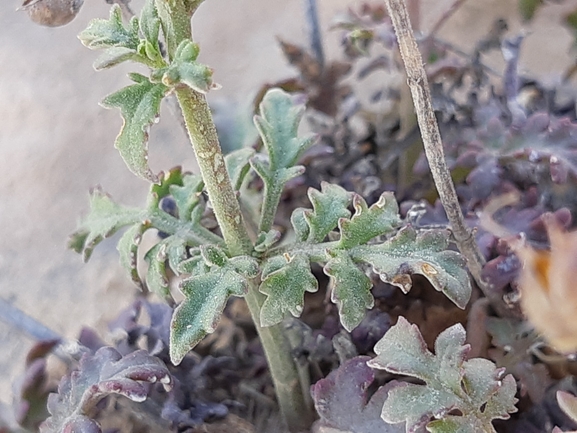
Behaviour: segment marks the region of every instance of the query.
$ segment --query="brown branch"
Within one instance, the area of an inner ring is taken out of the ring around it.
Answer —
[[[408,83],[412,96],[422,137],[425,152],[438,193],[448,217],[455,240],[460,251],[467,260],[470,273],[486,297],[496,306],[502,304],[502,299],[481,279],[481,273],[485,260],[476,243],[474,236],[465,223],[451,176],[446,164],[442,142],[436,118],[433,109],[427,77],[417,43],[412,30],[406,6],[403,0],[385,0],[386,5],[394,26],[402,58],[405,66]]]

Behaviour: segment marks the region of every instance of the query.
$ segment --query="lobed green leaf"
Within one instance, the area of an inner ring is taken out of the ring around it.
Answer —
[[[145,231],[150,228],[150,224],[135,224],[123,234],[117,245],[117,249],[119,252],[120,262],[123,267],[128,271],[132,281],[140,288],[142,288],[142,282],[139,276],[137,268],[137,258],[138,248],[142,239],[142,237]]]
[[[275,256],[268,260],[263,266],[259,291],[268,296],[262,305],[260,316],[261,326],[270,326],[281,322],[289,311],[296,318],[301,315],[304,305],[304,292],[315,292],[319,289],[317,279],[311,274],[309,258],[305,255],[299,254],[292,257],[286,254],[282,256]]]
[[[195,215],[196,218],[193,218],[193,211],[198,208],[203,208],[198,206],[201,200],[204,183],[200,175],[195,175],[187,174],[182,179],[182,185],[176,184],[169,185],[169,191],[175,202],[178,212],[179,218],[183,220],[197,223],[200,219],[201,215]]]
[[[185,241],[177,236],[169,236],[158,243],[154,246],[145,254],[144,258],[148,265],[146,280],[147,288],[162,298],[170,298],[170,293],[169,281],[166,271],[166,264],[168,263],[173,272],[178,274],[179,264],[187,258],[186,247]]]
[[[273,229],[266,233],[260,233],[255,243],[254,249],[256,253],[261,253],[265,252],[281,239],[282,235],[279,231]]]
[[[478,358],[467,360],[467,354],[471,346],[464,344],[466,335],[462,326],[458,324],[442,332],[437,339],[435,345],[435,354],[430,353],[417,327],[408,323],[403,317],[399,317],[397,324],[390,329],[374,348],[377,355],[368,365],[388,372],[415,377],[424,381],[425,385],[399,383],[389,391],[388,398],[384,403],[382,416],[385,421],[391,423],[405,422],[407,431],[415,431],[426,425],[429,431],[440,432],[496,432],[492,424],[492,419],[506,419],[516,410],[515,405],[516,382],[511,374],[502,379],[503,369],[499,369],[490,361]],[[449,414],[454,410],[458,410],[460,415]]]
[[[208,273],[191,277],[182,281],[181,290],[186,297],[176,309],[172,317],[170,339],[170,354],[171,360],[175,365],[179,364],[186,354],[208,334],[214,332],[219,321],[227,300],[231,296],[244,296],[247,289],[247,281],[245,277],[237,272],[234,264],[227,261],[221,267],[215,264],[219,259],[219,253],[214,249],[205,249],[202,256],[211,263],[211,269]]]
[[[122,21],[122,13],[119,5],[114,4],[111,9],[109,19],[94,19],[89,23],[88,27],[79,34],[79,38],[82,44],[91,49],[97,49],[113,47],[122,47],[136,51],[140,42],[138,18],[133,17],[126,28]]]
[[[146,276],[146,284],[149,290],[158,295],[161,299],[168,298],[170,295],[169,281],[166,274],[166,262],[167,258],[166,249],[166,244],[162,243],[159,243],[154,246],[145,254],[144,258],[148,265]]]
[[[358,266],[370,265],[383,281],[398,286],[406,293],[412,288],[411,274],[422,274],[429,280],[436,290],[441,291],[459,307],[464,308],[469,299],[472,290],[465,266],[465,260],[459,253],[447,250],[449,246],[449,233],[445,230],[431,230],[418,232],[410,226],[403,227],[394,236],[390,236],[402,223],[394,195],[388,192],[383,193],[377,202],[369,207],[362,197],[348,192],[336,185],[323,184],[320,191],[310,188],[308,194],[314,209],[297,208],[290,217],[298,241],[294,246],[294,252],[308,254],[310,259],[324,266],[324,271],[331,279],[332,291],[331,298],[338,306],[341,322],[349,332],[361,322],[367,309],[373,307],[374,301],[371,291],[372,282]],[[337,235],[333,230],[337,224],[341,234],[338,240],[326,243],[326,247],[314,246],[331,234],[328,239],[334,239]],[[351,216],[348,207],[352,197],[355,213]],[[290,247],[283,250],[292,254]],[[389,235],[388,239],[378,239]]]
[[[392,232],[395,228],[399,226],[401,221],[398,212],[399,212],[398,205],[394,197],[393,193],[385,192],[380,197],[378,201],[369,208],[365,200],[359,195],[354,196],[353,204],[355,209],[355,213],[351,219],[342,219],[339,224],[341,235],[339,243],[340,248],[348,249],[356,246],[365,244],[373,238]]]
[[[259,107],[261,114],[254,117],[254,122],[261,136],[269,157],[271,174],[280,170],[294,166],[302,154],[312,143],[314,138],[298,138],[298,127],[305,109],[304,105],[296,104],[288,93],[276,88],[268,91],[265,95]]]
[[[91,209],[87,217],[82,221],[78,230],[71,237],[69,246],[88,260],[95,245],[123,227],[130,227],[121,238],[117,247],[119,251],[121,264],[129,273],[133,281],[141,288],[142,283],[137,270],[137,254],[141,239],[146,230],[153,228],[161,232],[162,239],[144,257],[149,266],[146,280],[149,288],[161,296],[169,296],[166,268],[167,263],[175,274],[192,273],[188,267],[199,273],[205,273],[205,264],[198,266],[186,262],[194,258],[193,252],[197,250],[200,258],[200,249],[194,248],[201,244],[224,244],[222,238],[201,226],[200,220],[205,208],[205,203],[200,197],[202,182],[199,176],[183,173],[178,167],[163,175],[160,184],[152,184],[150,189],[147,208],[143,209],[128,208],[115,204],[110,197],[97,188],[91,195]],[[248,264],[234,265],[246,273]]]
[[[415,431],[420,427],[427,423],[431,418],[441,418],[448,412],[447,408],[452,408],[458,405],[458,397],[451,393],[446,391],[441,388],[437,389],[429,387],[402,382],[397,382],[393,388],[389,392],[388,397],[384,404],[381,416],[388,423],[394,424],[405,422],[407,427],[407,431]]]
[[[145,77],[133,74],[133,78],[137,80],[136,84],[128,86],[115,93],[111,94],[102,101],[102,105],[106,108],[120,108],[124,123],[115,143],[115,147],[119,150],[122,157],[130,170],[138,176],[156,183],[160,180],[150,169],[147,162],[148,132],[149,127],[155,122],[159,115],[161,101],[169,89],[162,84],[152,83]]]
[[[123,47],[113,47],[104,51],[104,53],[97,58],[93,65],[95,70],[101,70],[113,67],[125,61],[132,60],[138,60],[138,55],[136,51],[129,48]]]
[[[300,237],[307,233],[301,240],[311,242],[322,242],[329,233],[336,228],[340,219],[350,218],[351,214],[348,208],[354,195],[338,185],[322,182],[320,191],[310,187],[308,191],[308,196],[313,208],[312,210],[296,210],[297,214],[291,219],[296,232],[301,233]],[[309,228],[302,230],[299,226],[303,224],[297,220],[303,218]]]
[[[254,121],[268,155],[256,154],[250,161],[252,167],[264,182],[264,196],[259,227],[259,231],[267,232],[271,229],[284,186],[288,181],[304,172],[304,166],[295,166],[302,154],[314,141],[313,137],[298,138],[298,127],[305,109],[304,104],[296,104],[289,94],[279,89],[271,89],[265,95],[260,105],[260,115],[254,116]]]
[[[360,324],[365,315],[366,309],[370,309],[374,304],[374,299],[370,291],[372,284],[370,280],[353,262],[345,251],[339,250],[329,252],[330,258],[323,269],[324,273],[331,278],[331,301],[337,304],[341,323],[346,330],[350,331]]]
[[[160,21],[156,7],[155,0],[146,0],[142,9],[139,22],[140,30],[145,39],[152,47],[159,56],[160,54],[159,38],[160,28]]]
[[[435,289],[442,292],[453,302],[461,308],[465,308],[472,291],[469,277],[465,267],[466,261],[459,253],[447,250],[449,244],[447,232],[442,230],[431,230],[418,232],[410,226],[406,226],[394,237],[381,244],[355,247],[351,251],[351,256],[355,262],[364,262],[370,264],[383,281],[397,286],[407,293],[413,285],[409,274],[421,274],[429,280]]]
[[[250,168],[250,159],[255,155],[255,150],[251,148],[242,148],[229,153],[225,157],[225,163],[233,186],[236,191],[240,190],[242,184]]]
[[[166,86],[173,87],[180,83],[184,84],[201,93],[207,93],[210,89],[215,87],[212,78],[213,70],[207,66],[196,62],[196,58],[198,55],[198,45],[189,40],[183,40],[177,48],[174,59],[165,71],[162,77],[162,81]]]
[[[462,417],[449,417],[439,420],[435,420],[430,422],[427,426],[427,430],[432,433],[475,433],[483,430],[478,430],[479,426],[470,424],[470,420],[466,418]]]
[[[111,236],[120,229],[126,226],[141,222],[145,217],[145,211],[139,209],[120,206],[113,201],[110,196],[106,194],[100,189],[96,188],[91,192],[90,201],[90,212],[80,225],[79,229],[71,236],[68,246],[78,253],[82,253],[84,261],[88,260],[95,246],[105,238]]]

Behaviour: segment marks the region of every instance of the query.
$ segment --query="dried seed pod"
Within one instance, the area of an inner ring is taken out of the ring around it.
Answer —
[[[26,11],[31,19],[36,23],[44,26],[53,27],[63,26],[73,20],[82,6],[84,0],[25,0],[21,8],[21,9]]]

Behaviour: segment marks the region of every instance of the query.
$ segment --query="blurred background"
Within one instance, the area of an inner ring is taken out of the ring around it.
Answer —
[[[136,289],[119,265],[114,240],[105,241],[97,248],[88,264],[83,264],[80,256],[66,249],[67,238],[88,208],[88,189],[99,184],[120,203],[142,206],[149,184],[131,175],[112,145],[122,123],[119,112],[102,109],[98,104],[103,97],[128,83],[126,65],[98,73],[91,68],[97,55],[82,46],[76,36],[93,17],[107,17],[110,6],[103,0],[87,0],[73,23],[61,28],[43,28],[32,23],[25,12],[15,10],[21,5],[18,0],[3,0],[0,8],[0,297],[61,335],[74,339],[83,325],[104,328],[104,323],[132,302]],[[220,116],[232,116],[236,110],[248,107],[260,86],[294,75],[278,47],[276,36],[300,45],[308,44],[303,0],[206,0],[195,16],[194,35],[201,48],[200,61],[215,68],[214,80],[223,86],[208,97]],[[553,83],[574,62],[573,35],[561,23],[564,16],[577,7],[577,0],[551,4],[540,9],[530,26],[521,58],[521,70]],[[468,0],[441,30],[440,35],[465,52],[490,29],[496,18],[505,18],[513,35],[521,30],[517,0]],[[179,122],[169,104],[163,104],[160,123],[152,128],[149,161],[154,172],[180,165],[189,170],[195,170],[194,158]],[[32,340],[18,328],[0,321],[0,400],[10,403],[10,382],[23,368],[23,360]],[[332,19],[348,7],[358,7],[361,2],[349,0],[317,0],[326,53],[329,59],[339,58],[339,34],[329,30]],[[421,8],[420,29],[426,32],[455,0],[423,0]],[[502,69],[503,61],[497,56],[485,61],[497,69]],[[135,0],[132,7],[139,11],[140,3]]]

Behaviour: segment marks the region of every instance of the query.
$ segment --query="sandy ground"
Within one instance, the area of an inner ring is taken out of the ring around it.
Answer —
[[[0,5],[0,200],[0,296],[62,335],[73,338],[83,325],[100,326],[130,303],[135,289],[119,266],[114,241],[107,241],[97,248],[90,262],[84,265],[78,255],[65,249],[66,237],[75,229],[79,216],[86,212],[89,187],[99,184],[120,202],[133,205],[142,205],[148,185],[129,173],[112,145],[121,123],[118,112],[101,109],[98,104],[102,97],[127,83],[125,66],[96,74],[91,65],[97,54],[84,48],[75,37],[92,17],[107,17],[109,6],[102,0],[88,0],[75,21],[64,28],[50,29],[34,26],[24,13],[14,11],[19,4],[17,0],[3,0]],[[208,0],[199,10],[194,23],[194,33],[202,48],[201,61],[215,68],[215,79],[224,87],[211,97],[211,101],[247,103],[261,84],[292,75],[274,41],[276,35],[296,43],[306,43],[301,0]],[[522,66],[536,74],[551,80],[571,61],[569,33],[559,25],[559,14],[577,4],[574,0],[569,5],[548,7],[539,14],[524,49]],[[486,32],[495,18],[515,16],[516,0],[468,1],[440,34],[465,49]],[[165,105],[161,122],[152,129],[150,162],[155,172],[177,165],[193,170],[195,163],[183,132],[171,111]],[[21,362],[32,341],[15,328],[0,321],[0,400],[10,402],[10,380],[22,369]],[[350,0],[319,0],[323,29],[327,30],[334,14],[354,2]],[[422,27],[425,31],[451,1],[428,0],[423,7]],[[329,57],[337,56],[338,35],[326,36]],[[513,30],[519,30],[519,23],[513,22]],[[499,68],[499,60],[490,60]]]

